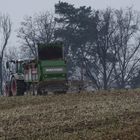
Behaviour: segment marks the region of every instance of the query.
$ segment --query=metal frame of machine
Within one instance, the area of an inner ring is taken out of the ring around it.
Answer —
[[[10,72],[10,76],[9,79],[6,83],[5,88],[5,95],[8,96],[22,95],[27,91],[32,93],[33,94],[37,93],[38,94],[45,94],[49,92],[60,92],[64,93],[67,92],[68,88],[67,81],[67,77],[66,62],[64,58],[63,48],[62,44],[56,43],[52,43],[48,45],[40,44],[38,46],[38,59],[33,59],[7,62],[7,70],[8,68]],[[15,64],[16,70],[14,73],[10,68],[9,63]]]

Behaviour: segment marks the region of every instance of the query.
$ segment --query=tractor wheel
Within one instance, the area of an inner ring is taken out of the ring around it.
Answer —
[[[37,90],[37,95],[47,95],[48,93],[44,88],[40,87],[38,87]]]
[[[25,84],[23,80],[17,80],[13,77],[12,76],[11,83],[11,91],[13,96],[25,95],[24,94],[25,88]]]
[[[38,87],[37,91],[37,95],[43,95],[43,93],[40,87]]]
[[[8,83],[5,84],[5,89],[4,96],[8,96],[6,97],[11,96],[12,96],[12,94],[10,88],[10,84]]]
[[[32,83],[31,85],[30,83],[30,94],[33,95],[37,95],[37,89],[36,85]]]

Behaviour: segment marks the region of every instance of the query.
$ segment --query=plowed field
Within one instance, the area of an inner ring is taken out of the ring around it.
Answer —
[[[96,93],[64,94],[59,95],[37,96],[9,97],[0,97],[0,140],[6,140],[10,139],[15,140],[61,140],[135,140],[140,140],[140,91],[136,91],[100,92]]]

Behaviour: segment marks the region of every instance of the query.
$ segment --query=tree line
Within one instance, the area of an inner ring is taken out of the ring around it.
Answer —
[[[37,55],[37,44],[40,43],[48,44],[52,42],[58,41],[62,41],[64,46],[65,55],[68,65],[68,74],[70,79],[75,78],[84,81],[91,81],[95,89],[100,89],[121,88],[132,87],[130,88],[138,87],[140,83],[139,81],[140,73],[140,59],[139,55],[140,47],[140,16],[138,11],[133,10],[133,8],[119,9],[115,9],[107,8],[104,10],[95,10],[90,7],[83,6],[77,7],[69,3],[65,2],[58,2],[55,6],[55,14],[51,14],[48,12],[44,12],[36,14],[33,16],[28,16],[24,18],[17,33],[17,37],[21,40],[21,48],[29,48],[24,55],[32,54],[35,58]]]

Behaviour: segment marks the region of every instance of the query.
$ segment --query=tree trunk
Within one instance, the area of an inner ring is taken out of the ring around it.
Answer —
[[[3,85],[3,81],[2,68],[2,59],[0,57],[0,95],[3,95],[3,90],[2,89]]]
[[[107,78],[106,69],[106,65],[107,64],[103,65],[104,72],[103,73],[103,82],[104,86],[103,84],[104,88],[103,86],[104,90],[107,90]]]

